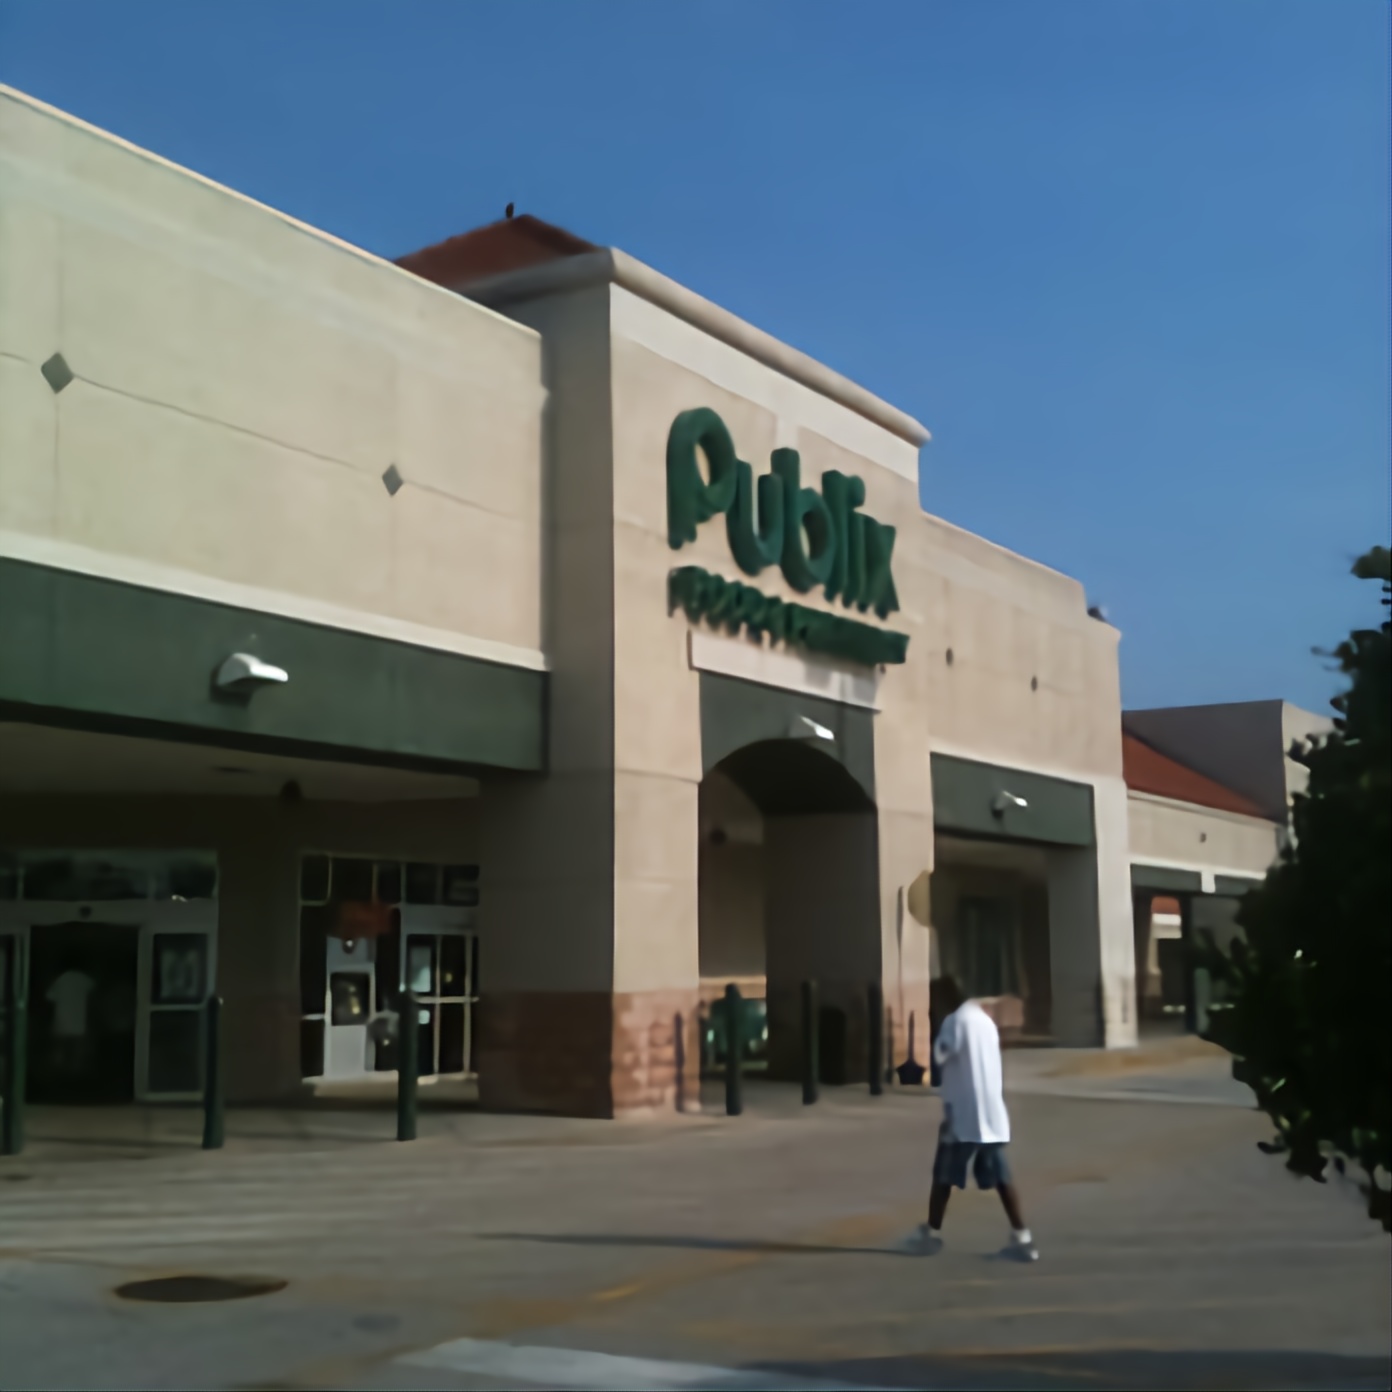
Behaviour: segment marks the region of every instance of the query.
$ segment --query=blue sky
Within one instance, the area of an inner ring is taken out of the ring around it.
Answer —
[[[1078,577],[1121,629],[1124,697],[1133,706],[1282,696],[1320,710],[1339,682],[1310,651],[1379,616],[1373,587],[1347,577],[1352,558],[1389,534],[1389,8],[1379,0],[1025,0],[686,3],[365,0],[0,0],[0,79],[362,246],[390,257],[497,217],[507,202],[634,255],[826,362],[922,419],[935,434],[922,457],[922,498],[928,510]]]

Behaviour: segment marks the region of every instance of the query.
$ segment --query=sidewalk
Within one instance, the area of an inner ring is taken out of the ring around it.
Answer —
[[[1011,1094],[1104,1101],[1144,1101],[1251,1107],[1250,1090],[1232,1080],[1227,1053],[1191,1036],[1151,1043],[1134,1050],[1036,1049],[1007,1050],[1004,1055],[1006,1090]],[[612,1121],[479,1112],[468,1089],[422,1091],[418,1125],[422,1139],[452,1138],[472,1146],[563,1147],[650,1143],[668,1128],[691,1133],[725,1121],[723,1083],[709,1080],[701,1083],[701,1111]],[[108,1107],[29,1107],[26,1117],[27,1146],[22,1157],[0,1160],[0,1170],[39,1163],[102,1163],[197,1151],[201,1144],[202,1112],[196,1105],[127,1105]],[[227,1109],[226,1147],[229,1152],[303,1152],[395,1141],[395,1091],[378,1086],[370,1090],[344,1091],[297,1105]],[[798,1122],[855,1106],[869,1092],[865,1084],[822,1089],[822,1101],[811,1112],[802,1106],[799,1086],[748,1078],[744,1089],[749,1123]],[[927,1096],[929,1089],[906,1089],[887,1083],[886,1095]]]
[[[1145,1041],[1135,1049],[1107,1050],[1071,1049],[1009,1050],[1003,1055],[1006,1090],[1011,1093],[1108,1101],[1146,1101],[1251,1108],[1256,1102],[1249,1088],[1231,1077],[1231,1056],[1217,1046],[1193,1036],[1181,1035]]]

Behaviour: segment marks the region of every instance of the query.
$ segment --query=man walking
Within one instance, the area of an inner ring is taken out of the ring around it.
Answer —
[[[1001,1052],[998,1029],[988,1014],[972,1000],[963,1001],[960,990],[950,977],[937,984],[946,1014],[932,1046],[932,1058],[941,1070],[941,1091],[945,1110],[933,1166],[928,1222],[916,1234],[917,1251],[932,1255],[942,1249],[941,1228],[953,1186],[966,1190],[969,1167],[980,1190],[997,1190],[1013,1234],[1007,1252],[1018,1261],[1038,1260],[1004,1153],[1009,1139],[1009,1119],[1003,1096]]]

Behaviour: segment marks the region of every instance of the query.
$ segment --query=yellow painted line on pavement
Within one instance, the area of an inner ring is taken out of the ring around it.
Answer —
[[[892,1210],[841,1219],[789,1240],[754,1243],[742,1250],[705,1252],[686,1260],[669,1264],[626,1284],[607,1288],[570,1299],[550,1300],[509,1299],[489,1302],[478,1310],[471,1328],[473,1338],[504,1339],[526,1331],[581,1321],[600,1307],[614,1307],[628,1301],[657,1298],[691,1285],[751,1269],[778,1257],[843,1246],[854,1251],[854,1244],[895,1230],[896,1224],[908,1224],[908,1208],[898,1207]]]
[[[641,1292],[643,1288],[641,1283],[633,1283],[597,1293],[591,1298],[598,1302],[606,1302],[624,1299]]]

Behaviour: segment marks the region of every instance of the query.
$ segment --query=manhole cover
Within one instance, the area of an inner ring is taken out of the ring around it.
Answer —
[[[116,1288],[115,1295],[128,1300],[161,1303],[202,1303],[228,1301],[270,1294],[284,1289],[287,1284],[284,1280],[250,1277],[218,1277],[198,1275],[178,1275],[130,1282]]]

